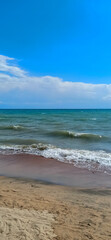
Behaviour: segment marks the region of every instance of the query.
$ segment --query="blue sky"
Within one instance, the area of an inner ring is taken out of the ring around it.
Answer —
[[[54,80],[56,85],[57,79],[62,79],[62,83],[70,82],[71,84],[75,82],[80,83],[96,85],[101,84],[103,96],[99,97],[97,102],[97,98],[91,99],[88,95],[88,90],[85,90],[85,97],[82,97],[80,92],[76,98],[67,94],[64,96],[60,97],[60,102],[56,104],[56,100],[52,98],[48,99],[47,94],[48,90],[46,86],[46,91],[37,97],[37,93],[33,94],[33,90],[30,95],[24,90],[21,91],[17,86],[13,87],[13,82],[9,81],[10,88],[5,96],[3,88],[0,92],[0,97],[1,107],[15,107],[50,108],[63,107],[61,108],[90,107],[111,107],[110,87],[111,79],[111,13],[110,15],[111,4],[110,0],[89,0],[26,0],[21,0],[17,1],[13,0],[5,0],[1,2],[0,11],[0,44],[1,64],[1,74],[0,82],[7,81],[3,74],[7,74],[8,78],[12,74],[15,82],[15,68],[11,74],[8,68],[16,66],[16,71],[25,71],[25,77],[17,76],[19,84],[25,79],[30,77],[30,83],[35,77],[37,82],[41,78],[43,80],[44,76],[50,76],[52,87],[56,87],[52,83]],[[3,59],[6,55],[14,60],[5,58],[4,63],[3,64]],[[108,92],[106,93],[105,86],[107,85]],[[49,78],[45,78],[45,81],[49,81]],[[67,101],[63,98],[67,96]],[[53,105],[50,105],[50,101],[52,101]],[[37,84],[35,88],[39,88]],[[75,88],[74,83],[72,88]],[[6,82],[3,83],[7,86]]]

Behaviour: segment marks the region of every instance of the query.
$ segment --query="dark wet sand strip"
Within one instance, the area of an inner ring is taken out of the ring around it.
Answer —
[[[75,167],[71,164],[65,163],[63,163],[54,159],[49,159],[39,156],[32,155],[26,154],[17,154],[15,155],[0,155],[0,175],[8,176],[13,177],[20,177],[24,178],[35,179],[57,184],[73,186],[78,187],[92,188],[93,187],[111,187],[111,176],[104,173],[97,172],[93,172],[86,169],[83,169]]]

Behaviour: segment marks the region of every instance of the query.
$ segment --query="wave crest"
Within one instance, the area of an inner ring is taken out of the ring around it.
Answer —
[[[98,140],[104,137],[102,136],[97,134],[85,133],[79,133],[78,131],[78,133],[70,131],[57,131],[50,133],[55,136],[59,136],[67,138],[67,137],[70,138],[78,138],[83,139],[86,140],[84,139],[89,140]]]
[[[10,125],[8,126],[0,126],[0,130],[23,130],[25,128],[23,126],[19,125]]]

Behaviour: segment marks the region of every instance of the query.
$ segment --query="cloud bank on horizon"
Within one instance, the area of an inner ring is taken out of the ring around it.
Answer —
[[[25,71],[17,65],[15,59],[6,56],[0,55],[0,108],[111,108],[111,84],[96,84],[90,83],[65,81],[57,77],[49,76],[43,76],[41,77],[33,76],[29,73]]]

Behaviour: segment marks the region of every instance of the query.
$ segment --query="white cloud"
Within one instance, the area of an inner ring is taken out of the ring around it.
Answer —
[[[25,107],[25,105],[40,107],[52,107],[73,108],[78,107],[76,108],[83,107],[110,107],[111,99],[111,84],[91,84],[80,82],[74,82],[64,81],[58,77],[46,76],[40,77],[32,76],[28,73],[21,69],[20,67],[16,66],[14,59],[1,55],[0,56],[0,95],[1,101],[5,102],[5,105],[8,101],[8,106],[14,105],[15,106]],[[38,103],[36,104],[33,103]]]
[[[0,71],[4,72],[8,72],[10,74],[20,77],[24,77],[26,73],[24,70],[22,70],[18,67],[11,64],[12,60],[13,61],[15,60],[12,58],[10,58],[6,56],[0,55]]]

